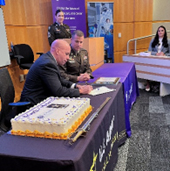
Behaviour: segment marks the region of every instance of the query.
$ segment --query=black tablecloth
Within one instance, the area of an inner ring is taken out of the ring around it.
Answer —
[[[93,121],[88,132],[87,131],[86,137],[81,137],[72,145],[69,144],[68,141],[39,138],[18,136],[6,134],[0,137],[0,170],[6,171],[23,170],[44,170],[50,171],[54,170],[61,171],[82,171],[95,170],[99,171],[103,169],[104,170],[112,171],[117,161],[117,152],[119,144],[125,141],[126,137],[119,139],[119,134],[125,130],[124,107],[123,92],[121,83],[116,86],[111,86],[112,88],[116,88],[116,91],[96,96],[87,96],[91,98],[91,104],[94,108],[91,113],[85,121],[89,118],[92,113],[105,101],[106,97],[111,97],[111,99],[102,110],[99,114],[97,118]]]

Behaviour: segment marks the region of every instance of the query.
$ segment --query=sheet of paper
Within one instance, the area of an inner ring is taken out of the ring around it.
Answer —
[[[140,52],[139,55],[144,56],[150,56],[152,54],[149,52]]]
[[[101,86],[101,87],[96,88],[92,90],[89,94],[95,96],[96,95],[103,94],[109,92],[117,90],[115,89],[111,89],[105,86]]]

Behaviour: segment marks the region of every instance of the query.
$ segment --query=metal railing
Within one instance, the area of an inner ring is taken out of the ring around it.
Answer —
[[[136,54],[137,40],[138,40],[150,37],[154,36],[157,34],[153,34],[151,35],[145,36],[132,39],[130,39],[127,43],[127,54],[129,54],[129,44],[131,41],[135,41],[134,48],[134,54]],[[167,33],[170,33],[170,30],[167,30]]]

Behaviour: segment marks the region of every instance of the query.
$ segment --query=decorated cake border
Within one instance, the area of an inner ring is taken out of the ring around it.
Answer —
[[[32,131],[28,130],[24,131],[18,130],[11,130],[11,134],[14,135],[24,136],[35,137],[45,138],[56,139],[61,139],[65,140],[69,138],[76,130],[81,124],[89,114],[92,110],[92,106],[90,105],[88,109],[84,112],[72,126],[68,131],[69,132],[65,133],[58,134],[54,132],[55,133],[50,133],[46,131],[47,132],[40,132],[36,130]],[[24,112],[15,117],[13,120],[16,120],[16,118],[18,119],[24,113],[30,114],[35,112],[32,112],[36,109],[38,110],[40,109],[36,107],[39,106],[45,106],[51,103],[51,101],[55,100],[55,97],[50,97],[35,106]],[[87,99],[85,98],[79,98],[82,99]]]

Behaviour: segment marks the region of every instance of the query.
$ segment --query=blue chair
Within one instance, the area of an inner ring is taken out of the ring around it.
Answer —
[[[10,119],[14,117],[19,113],[25,110],[25,107],[29,105],[31,103],[29,102],[21,102],[13,103],[15,95],[15,93],[12,81],[7,68],[4,68],[0,69],[0,77],[1,79],[0,84],[0,95],[1,103],[0,120],[0,127],[4,132],[8,131],[11,127]]]

